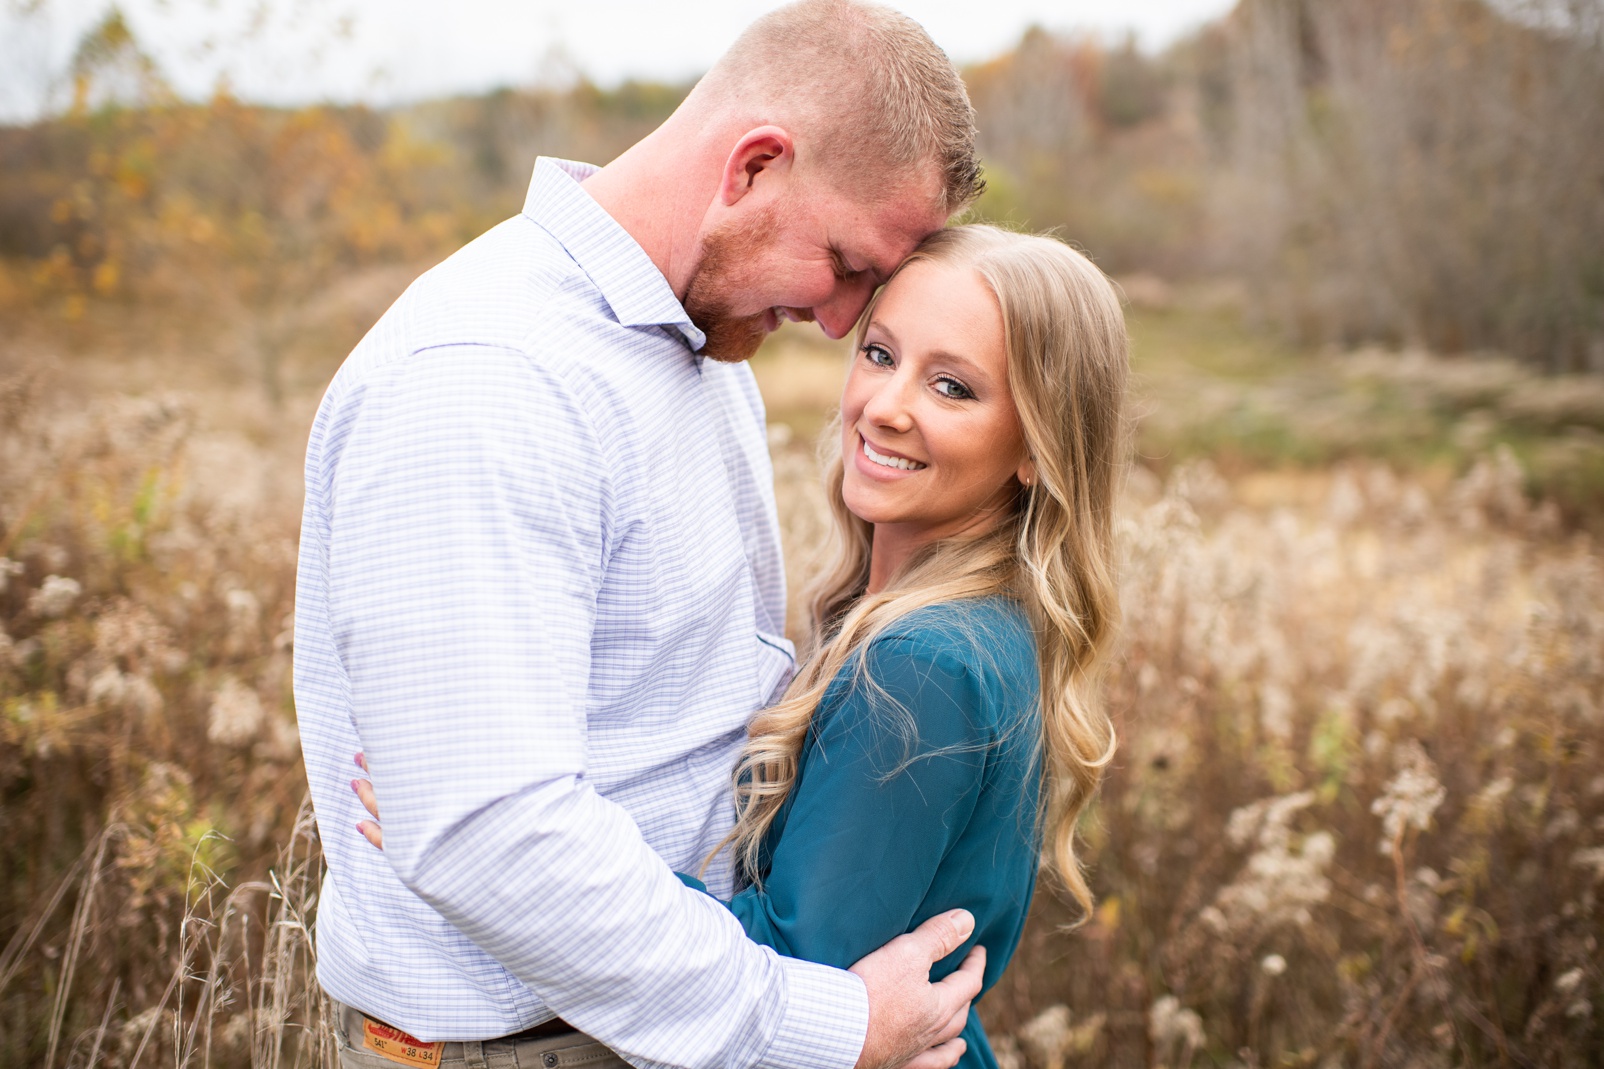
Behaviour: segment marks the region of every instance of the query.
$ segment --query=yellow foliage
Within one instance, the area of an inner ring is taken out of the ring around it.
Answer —
[[[1148,167],[1137,171],[1131,179],[1138,191],[1151,200],[1166,205],[1186,205],[1195,202],[1200,193],[1196,174],[1176,169]]]
[[[120,278],[120,273],[117,263],[111,260],[104,260],[95,266],[92,273],[92,287],[96,293],[102,296],[108,296],[117,290]]]
[[[1111,895],[1098,904],[1094,916],[1094,923],[1111,932],[1119,928],[1121,916],[1121,901],[1118,895]]]

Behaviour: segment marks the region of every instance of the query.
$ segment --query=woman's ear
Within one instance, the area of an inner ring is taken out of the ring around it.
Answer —
[[[1016,477],[1021,484],[1028,489],[1035,485],[1038,477],[1035,463],[1032,457],[1027,456],[1021,463],[1016,472]]]

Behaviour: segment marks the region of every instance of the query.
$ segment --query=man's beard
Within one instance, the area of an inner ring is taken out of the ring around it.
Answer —
[[[690,319],[707,337],[701,354],[723,362],[740,362],[752,357],[767,336],[766,312],[739,317],[730,311],[731,298],[752,289],[758,282],[753,271],[758,255],[772,237],[777,211],[772,205],[743,224],[732,221],[705,237],[701,257],[690,279],[683,305]]]

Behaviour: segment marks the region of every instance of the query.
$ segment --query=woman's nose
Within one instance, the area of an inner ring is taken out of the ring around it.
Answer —
[[[864,408],[864,416],[874,425],[902,431],[907,430],[912,424],[910,407],[908,403],[908,379],[899,371],[881,382],[867,401]]]

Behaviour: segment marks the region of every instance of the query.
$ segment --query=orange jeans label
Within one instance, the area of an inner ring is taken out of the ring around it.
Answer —
[[[436,1069],[440,1063],[444,1042],[425,1043],[397,1029],[364,1018],[363,1035],[363,1047],[393,1062],[418,1069]]]

